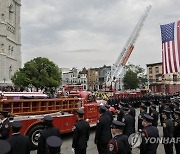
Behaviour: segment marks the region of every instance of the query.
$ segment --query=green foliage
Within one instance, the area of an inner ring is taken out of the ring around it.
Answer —
[[[38,89],[42,89],[46,87],[50,88],[59,86],[61,82],[61,73],[58,66],[53,63],[53,62],[48,60],[47,58],[38,57],[26,63],[25,64],[23,68],[16,72],[12,78],[12,82],[17,86],[30,87],[34,86],[35,87]]]
[[[132,71],[130,68],[126,73],[123,79],[124,87],[126,89],[136,89],[138,87],[139,81],[137,77],[137,73]]]
[[[124,88],[126,89],[130,89],[143,88],[146,86],[147,82],[146,76],[145,73],[145,69],[141,67],[138,65],[128,64],[126,67],[127,72],[126,73],[123,79],[124,84]]]

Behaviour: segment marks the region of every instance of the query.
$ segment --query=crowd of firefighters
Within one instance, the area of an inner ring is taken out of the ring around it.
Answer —
[[[173,153],[173,144],[175,147],[176,154],[180,154],[180,108],[179,103],[180,105],[180,101],[179,92],[174,94],[169,94],[163,95],[165,94],[153,95],[146,95],[142,97],[130,97],[132,98],[124,97],[125,98],[115,97],[116,98],[111,97],[108,102],[108,104],[114,107],[118,112],[117,120],[122,122],[125,124],[123,133],[129,137],[132,133],[136,132],[140,132],[142,137],[142,142],[140,146],[140,154],[156,154],[159,142],[151,143],[146,139],[155,138],[158,140],[159,137],[158,122],[160,119],[160,124],[163,128],[163,138],[162,142],[164,145],[164,153],[166,154]],[[138,116],[138,125],[135,129],[135,122],[136,112],[135,108],[140,107],[140,113]],[[114,148],[115,152],[113,153],[118,153],[118,148]],[[114,145],[113,147],[118,147]]]
[[[168,94],[166,95],[149,95],[142,97],[131,98],[125,97],[124,98],[118,97],[112,97],[108,100],[106,105],[100,105],[99,108],[100,116],[98,121],[96,127],[94,142],[96,144],[97,148],[99,154],[131,154],[132,149],[132,145],[128,141],[128,137],[132,134],[136,132],[141,133],[142,141],[140,148],[140,154],[156,154],[159,142],[155,142],[151,143],[147,138],[152,138],[150,137],[159,138],[159,131],[157,127],[160,118],[160,124],[163,128],[163,136],[166,142],[164,142],[164,148],[165,154],[173,154],[173,146],[175,146],[176,154],[180,154],[180,108],[179,104],[180,101],[179,94],[174,94],[172,95]],[[21,134],[20,131],[22,127],[22,123],[19,121],[9,122],[8,115],[8,111],[0,111],[0,117],[1,121],[0,126],[0,153],[25,154],[30,153],[30,141],[28,137]],[[38,145],[37,152],[39,154],[60,154],[62,142],[60,130],[53,126],[53,119],[50,115],[44,116],[44,130],[40,134],[38,141]],[[73,133],[72,144],[72,149],[75,154],[86,154],[86,150],[88,143],[90,132],[90,127],[87,121],[83,119],[84,113],[83,109],[77,109],[77,121],[72,129]],[[136,108],[140,108],[140,113],[138,116],[138,126],[136,129]],[[117,116],[114,116],[114,111],[109,109],[113,107],[117,112]],[[173,143],[167,141],[171,141],[172,138],[177,139],[178,142]],[[10,130],[12,130],[12,135],[10,135]]]

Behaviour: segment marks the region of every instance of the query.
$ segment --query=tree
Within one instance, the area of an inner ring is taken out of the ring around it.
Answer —
[[[42,91],[42,89],[46,88],[50,89],[55,88],[59,86],[61,82],[61,73],[58,66],[53,63],[53,62],[48,60],[47,58],[38,57],[24,64],[24,67],[18,70],[12,77],[12,81],[16,86],[31,87],[36,87],[38,92],[39,87]]]
[[[128,64],[126,67],[127,72],[126,73],[123,79],[124,84],[124,88],[126,89],[130,89],[143,88],[147,85],[147,81],[145,73],[145,69],[141,67],[138,65]]]
[[[136,89],[138,87],[139,81],[137,77],[137,73],[133,72],[130,68],[126,73],[123,79],[124,87],[126,89]]]

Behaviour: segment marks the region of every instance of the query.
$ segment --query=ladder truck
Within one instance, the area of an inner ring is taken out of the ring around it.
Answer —
[[[106,80],[106,85],[107,87],[111,87],[111,90],[116,90],[116,82],[117,82],[121,79],[122,79],[125,66],[134,48],[134,45],[140,33],[146,19],[151,8],[151,5],[149,5],[146,9],[145,11],[138,22],[134,29],[132,33],[129,37],[120,54],[115,62],[111,68],[111,70],[108,74]],[[111,84],[114,83],[114,86]]]

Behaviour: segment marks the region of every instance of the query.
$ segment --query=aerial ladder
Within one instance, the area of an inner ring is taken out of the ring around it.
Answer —
[[[106,80],[106,86],[109,87],[111,86],[112,89],[112,83],[115,83],[121,79],[124,71],[123,71],[128,60],[134,48],[134,45],[140,33],[146,19],[151,8],[151,5],[149,5],[146,9],[145,11],[139,20],[132,33],[129,37],[120,54],[115,62],[111,68],[111,70],[108,74]],[[116,87],[115,88],[116,90]]]

